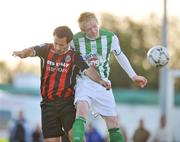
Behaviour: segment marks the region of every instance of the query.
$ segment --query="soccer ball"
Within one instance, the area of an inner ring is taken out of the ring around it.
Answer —
[[[165,66],[168,62],[169,61],[169,57],[168,53],[167,48],[164,47],[160,45],[155,45],[157,46],[153,46],[152,49],[151,47],[147,53],[147,59],[148,61],[152,66],[159,67]]]

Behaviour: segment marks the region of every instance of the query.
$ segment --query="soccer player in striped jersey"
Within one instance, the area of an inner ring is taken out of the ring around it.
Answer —
[[[42,99],[41,103],[42,123],[42,130],[45,142],[60,142],[60,136],[64,135],[64,133],[69,135],[70,139],[72,125],[74,121],[75,117],[74,96],[74,88],[76,76],[80,70],[84,75],[86,75],[98,83],[102,85],[107,89],[111,89],[110,83],[101,79],[97,71],[93,68],[88,66],[78,52],[70,50],[70,42],[73,38],[73,34],[71,30],[66,26],[60,26],[55,29],[53,33],[54,39],[54,43],[40,45],[25,49],[21,51],[17,51],[13,52],[13,55],[22,58],[30,57],[39,56],[41,60],[41,91]]]
[[[73,39],[72,46],[75,51],[80,51],[80,52],[85,61],[86,60],[89,65],[95,68],[101,74],[101,78],[108,81],[109,74],[110,70],[109,64],[110,54],[112,52],[121,66],[126,72],[131,79],[141,87],[144,87],[148,81],[145,77],[137,75],[131,66],[127,58],[120,48],[119,40],[115,34],[109,31],[104,29],[100,29],[98,26],[98,22],[97,18],[94,13],[89,12],[85,12],[80,15],[78,22],[81,32],[75,34]],[[77,106],[76,119],[73,125],[72,134],[72,138],[73,142],[82,142],[84,134],[84,123],[85,125],[87,114],[91,108],[96,114],[100,114],[104,119],[106,123],[108,130],[109,134],[110,142],[123,142],[122,136],[118,127],[118,121],[114,97],[111,90],[106,90],[100,85],[90,80],[85,76],[83,75],[78,77],[77,81],[75,97],[75,103]]]

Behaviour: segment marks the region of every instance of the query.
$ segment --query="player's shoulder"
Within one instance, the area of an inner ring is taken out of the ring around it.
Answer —
[[[81,55],[80,51],[77,51],[73,49],[71,49],[68,51],[77,56],[80,56]]]
[[[80,51],[72,50],[70,51],[73,52],[75,54],[79,54],[80,55],[81,54]]]
[[[85,33],[81,32],[77,32],[79,33],[74,34],[73,39],[76,39],[81,38],[85,36]]]
[[[51,43],[44,43],[39,45],[37,45],[41,48],[52,48],[53,46],[53,44]]]
[[[105,36],[103,35],[110,36],[114,36],[115,34],[109,30],[105,29],[106,28],[101,28],[99,31],[101,36]]]
[[[39,51],[46,53],[50,53],[48,52],[53,51],[54,53],[54,44],[52,43],[46,43],[39,45],[39,48],[40,46]]]

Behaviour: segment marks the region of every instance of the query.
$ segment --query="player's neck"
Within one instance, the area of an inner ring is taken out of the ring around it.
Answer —
[[[88,37],[88,35],[86,35],[86,39],[87,38],[90,40],[95,40],[99,38],[99,31],[98,34],[96,37]]]
[[[61,55],[65,54],[70,50],[70,46],[69,45],[67,49],[63,51],[57,50],[55,50],[56,53]]]
[[[62,52],[61,51],[57,51],[55,52],[61,55],[66,54],[68,52],[68,48],[67,50]]]

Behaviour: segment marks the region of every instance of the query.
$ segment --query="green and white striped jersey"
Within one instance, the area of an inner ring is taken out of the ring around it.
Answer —
[[[85,33],[81,32],[75,34],[73,39],[72,46],[76,51],[80,51],[81,54],[83,58],[88,64],[88,65],[96,67],[97,71],[99,72],[102,78],[108,78],[109,76],[110,68],[109,66],[110,52],[113,51],[113,53],[118,55],[119,53],[120,55],[121,51],[118,38],[117,37],[115,34],[104,29],[100,29],[99,32],[99,36],[97,39],[93,40],[86,37]]]

